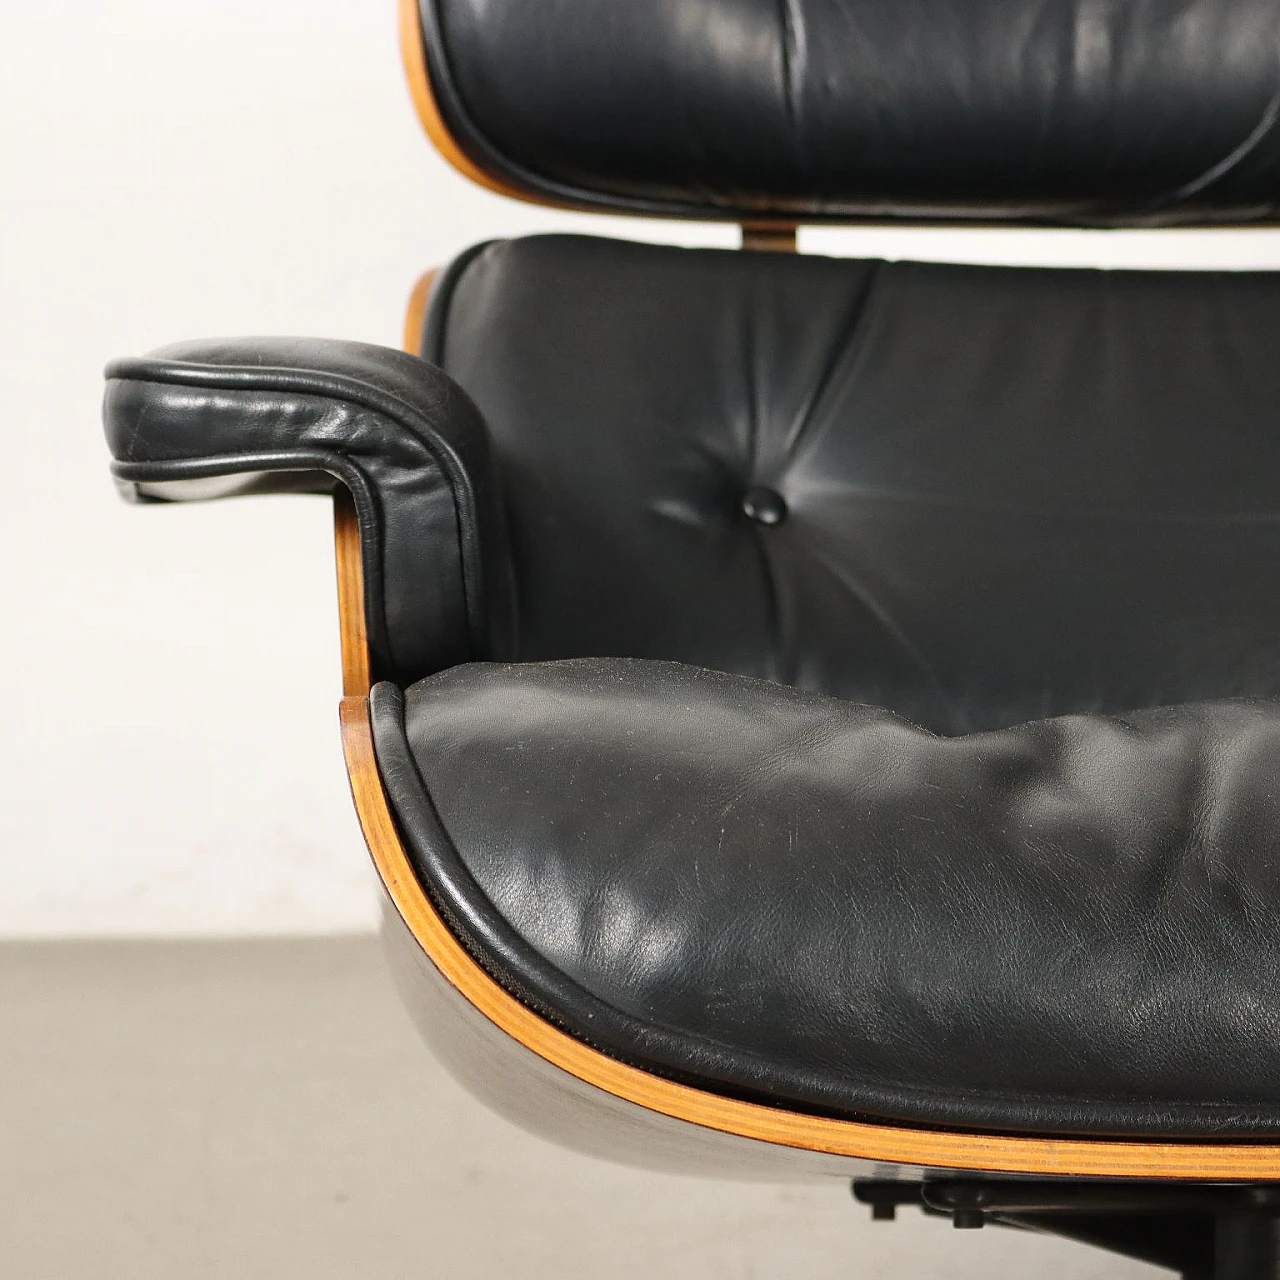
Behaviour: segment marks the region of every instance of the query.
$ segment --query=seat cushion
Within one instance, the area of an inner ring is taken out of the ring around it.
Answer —
[[[384,683],[372,695],[378,763],[418,876],[466,945],[501,982],[558,1024],[614,1057],[725,1093],[821,1111],[943,1126],[1069,1134],[1260,1135],[1280,1132],[1280,858],[1280,707],[1268,701],[1219,701],[1109,717],[1076,715],[961,737],[938,737],[886,711],[748,678],[658,661],[586,659],[549,664],[463,665],[401,690]]]

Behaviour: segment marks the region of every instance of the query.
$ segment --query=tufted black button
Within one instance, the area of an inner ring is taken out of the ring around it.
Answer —
[[[772,489],[761,486],[754,486],[747,491],[742,500],[741,507],[744,514],[750,519],[757,523],[768,526],[775,526],[784,522],[788,511],[786,503],[782,496]]]

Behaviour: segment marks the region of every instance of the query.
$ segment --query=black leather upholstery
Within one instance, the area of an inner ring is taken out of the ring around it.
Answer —
[[[828,1113],[989,1131],[1247,1140],[1280,1134],[1280,276],[988,269],[681,250],[565,236],[483,244],[455,261],[433,289],[420,359],[357,344],[275,339],[189,343],[111,366],[104,411],[116,476],[132,497],[161,500],[348,485],[359,513],[373,669],[377,763],[417,875],[463,943],[508,989],[576,1036],[642,1068],[729,1094]],[[1280,211],[1280,3],[1256,0],[418,0],[430,77],[446,127],[476,166],[527,195],[599,208],[749,221],[888,218],[1118,225],[1266,222]],[[1274,1230],[1260,1219],[1216,1237],[1218,1271],[1264,1239],[1274,1262]],[[1168,1218],[1089,1225],[1067,1227],[1129,1251]]]
[[[946,217],[1113,225],[1274,218],[1280,194],[1280,10],[1272,0],[1054,0],[642,0],[420,0],[433,91],[453,136],[479,166],[527,193],[604,208],[724,217]]]
[[[434,290],[420,359],[375,348],[280,339],[187,344],[112,366],[105,412],[118,477],[142,497],[171,498],[250,488],[350,486],[359,504],[377,669],[409,690],[381,684],[373,697],[378,762],[419,874],[469,947],[512,989],[576,1034],[650,1070],[803,1107],[937,1124],[1045,1132],[1252,1136],[1280,1132],[1280,957],[1274,924],[1280,757],[1280,545],[1280,276],[987,269],[681,250],[565,236],[482,245],[453,264]]]
[[[829,260],[803,255],[694,251],[570,237],[494,242],[463,258],[435,290],[423,350],[474,397],[485,417],[506,506],[517,589],[517,643],[493,655],[518,660],[614,655],[669,659],[782,681],[888,707],[938,731],[956,733],[1073,711],[1114,711],[1207,698],[1280,694],[1280,275],[1005,269]],[[781,496],[774,524],[743,513],[753,489]]]
[[[1221,1136],[1280,1132],[1280,858],[1280,705],[1221,701],[1110,718],[1071,717],[961,738],[937,738],[880,709],[684,666],[622,659],[459,667],[400,691],[385,684],[374,691],[377,758],[420,875],[468,943],[501,980],[588,1041],[654,1070],[792,1104],[934,1124],[1051,1132]]]
[[[501,510],[493,485],[486,432],[473,404],[446,376],[405,353],[357,343],[280,338],[193,341],[162,348],[141,359],[119,360],[108,366],[104,418],[116,476],[128,496],[155,501],[213,497],[246,492],[330,490],[335,477],[350,487],[359,513],[371,656],[375,673],[402,681],[461,661],[489,656],[491,641],[506,648],[511,596]]]

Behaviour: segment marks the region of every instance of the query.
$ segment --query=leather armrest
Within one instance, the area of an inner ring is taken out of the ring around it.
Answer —
[[[349,487],[359,515],[371,660],[377,676],[405,681],[506,648],[511,572],[484,421],[470,398],[439,369],[407,353],[364,344],[313,339],[246,338],[189,342],[161,348],[142,358],[117,360],[107,367],[104,421],[115,477],[127,497],[141,501],[175,501],[260,492],[329,492],[336,480]]]

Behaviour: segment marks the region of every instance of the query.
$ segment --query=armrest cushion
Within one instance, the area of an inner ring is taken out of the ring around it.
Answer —
[[[505,538],[483,419],[471,400],[442,371],[406,353],[364,344],[313,339],[247,338],[182,343],[108,365],[104,420],[115,475],[125,493],[136,500],[165,501],[276,491],[329,491],[335,479],[347,485],[354,497],[361,531],[367,622],[373,669],[380,676],[406,681],[505,648],[510,592]]]

